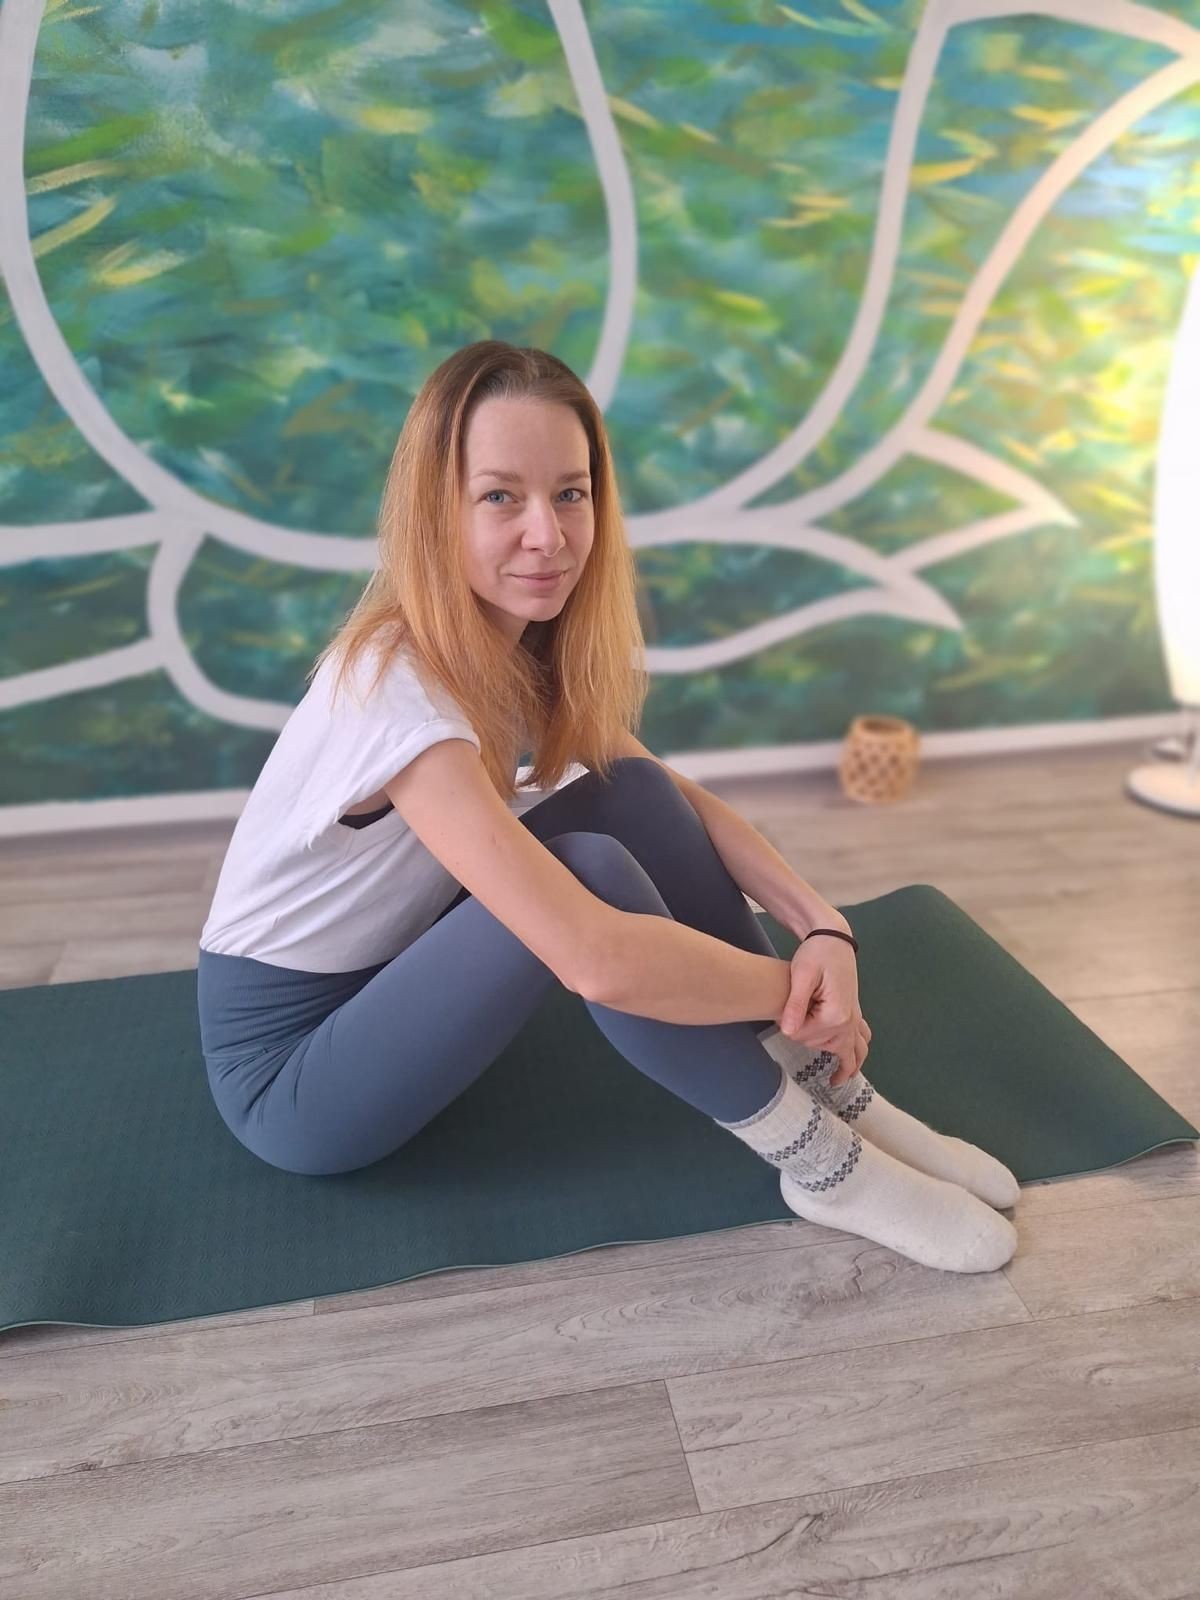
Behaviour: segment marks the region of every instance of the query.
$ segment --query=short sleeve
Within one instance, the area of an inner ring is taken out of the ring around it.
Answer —
[[[336,773],[327,769],[319,803],[310,815],[304,838],[304,849],[311,849],[322,832],[336,823],[347,810],[371,796],[427,748],[446,739],[462,739],[481,749],[480,741],[473,727],[463,719],[440,716],[420,723],[399,734],[373,724],[359,730],[360,737],[343,751],[343,759]]]
[[[334,827],[347,810],[374,795],[421,752],[442,739],[463,739],[479,751],[482,743],[463,707],[439,686],[429,690],[404,655],[392,659],[382,677],[374,677],[375,658],[367,655],[354,662],[344,693],[336,695],[327,663],[313,686],[311,705],[291,759],[302,764],[300,776],[303,792],[301,832],[303,848],[310,851],[332,829],[342,835],[350,830]]]

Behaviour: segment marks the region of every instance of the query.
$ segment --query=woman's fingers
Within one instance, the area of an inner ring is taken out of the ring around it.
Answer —
[[[868,1053],[870,1032],[868,1025],[860,1018],[855,1029],[855,1043],[853,1049],[853,1068],[850,1064],[851,1052],[848,1046],[845,1054],[834,1049],[833,1045],[827,1046],[840,1056],[838,1066],[829,1081],[832,1088],[839,1086],[860,1071]]]

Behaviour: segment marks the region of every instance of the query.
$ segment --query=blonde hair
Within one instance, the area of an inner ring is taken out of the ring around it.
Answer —
[[[327,657],[335,660],[337,694],[365,649],[380,648],[380,662],[372,690],[401,651],[420,675],[443,688],[462,709],[480,738],[482,764],[506,801],[518,794],[511,777],[519,755],[527,750],[534,760],[527,785],[552,790],[575,761],[607,778],[621,733],[638,727],[648,686],[634,559],[626,538],[612,456],[601,412],[587,388],[563,361],[540,349],[486,339],[458,349],[428,376],[408,411],[387,473],[378,522],[379,562],[359,599],[306,675],[310,683]],[[579,579],[556,617],[528,624],[516,649],[489,620],[466,577],[461,526],[463,447],[467,423],[476,406],[488,397],[532,399],[570,406],[588,434],[594,522],[593,543]]]

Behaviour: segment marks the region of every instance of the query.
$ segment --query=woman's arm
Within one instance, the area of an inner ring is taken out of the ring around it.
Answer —
[[[619,748],[621,755],[644,756],[660,764],[695,809],[731,877],[748,896],[790,930],[801,937],[818,925],[851,931],[848,920],[792,869],[784,857],[743,817],[719,797],[664,763],[626,731]]]
[[[588,998],[628,1013],[676,1023],[699,1024],[770,1019],[778,1022],[791,991],[791,962],[745,951],[676,920],[650,913],[613,910],[610,950],[601,964],[599,981]]]

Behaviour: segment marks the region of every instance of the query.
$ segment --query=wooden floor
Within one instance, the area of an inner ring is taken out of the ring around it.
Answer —
[[[1175,1144],[1103,1173],[1025,1185],[1014,1213],[1020,1247],[1002,1271],[967,1276],[925,1268],[856,1236],[796,1220],[487,1270],[454,1271],[389,1288],[144,1329],[25,1328],[0,1334],[0,1593],[12,1600],[508,1600],[612,1596],[732,1600],[792,1596],[1179,1600],[1200,1595],[1200,1158],[1195,1144]],[[1145,752],[1136,744],[925,763],[907,800],[879,809],[846,802],[832,773],[714,785],[830,900],[842,906],[924,881],[947,893],[1188,1118],[1200,1126],[1200,824],[1156,812],[1124,796],[1123,775]],[[1,983],[35,985],[191,966],[230,828],[192,827],[0,843]]]

